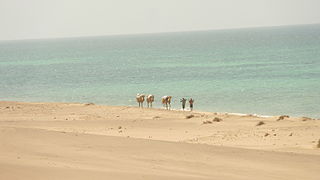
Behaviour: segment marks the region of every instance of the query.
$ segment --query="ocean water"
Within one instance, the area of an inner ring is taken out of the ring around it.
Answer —
[[[287,114],[293,116],[306,116],[320,118],[320,25],[302,25],[294,26],[242,29],[171,33],[74,38],[37,40],[5,41],[0,41],[0,100],[50,102],[90,102],[109,105],[136,105],[135,98],[136,93],[154,94],[156,99],[154,107],[161,107],[160,98],[165,95],[173,96],[172,108],[180,109],[179,99],[183,97],[195,99],[195,110],[204,111],[246,113],[266,115],[278,115]]]

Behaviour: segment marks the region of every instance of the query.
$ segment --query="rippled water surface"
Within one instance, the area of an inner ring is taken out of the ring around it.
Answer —
[[[98,104],[117,105],[136,105],[135,93],[155,94],[156,100],[155,106],[160,108],[160,97],[164,95],[173,95],[173,108],[180,108],[179,99],[183,97],[193,97],[195,101],[195,109],[205,111],[252,113],[267,115],[289,114],[295,116],[308,116],[320,118],[320,25],[306,25],[304,26],[295,26],[194,32],[94,37],[59,39],[12,41],[0,41],[0,100],[36,101],[79,102],[93,102]]]

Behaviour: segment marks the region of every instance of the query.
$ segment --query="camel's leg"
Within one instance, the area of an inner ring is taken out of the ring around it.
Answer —
[[[151,101],[150,106],[152,109],[152,103]]]

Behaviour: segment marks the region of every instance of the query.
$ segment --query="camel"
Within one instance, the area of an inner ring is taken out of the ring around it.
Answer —
[[[146,100],[147,102],[147,106],[152,108],[152,104],[154,101],[154,95],[150,94],[151,95],[148,95]]]
[[[162,102],[163,106],[167,107],[166,108],[166,109],[170,109],[171,107],[171,102],[172,96],[163,96],[162,98]]]
[[[139,107],[142,107],[143,109],[143,104],[145,96],[144,94],[137,94],[136,99],[139,105]]]

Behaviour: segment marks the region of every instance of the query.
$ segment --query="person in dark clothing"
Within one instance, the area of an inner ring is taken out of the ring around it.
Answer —
[[[194,110],[193,109],[193,105],[194,101],[191,97],[189,100],[190,107],[190,111]]]
[[[179,101],[182,103],[182,108],[184,111],[186,103],[187,99],[183,98]]]

